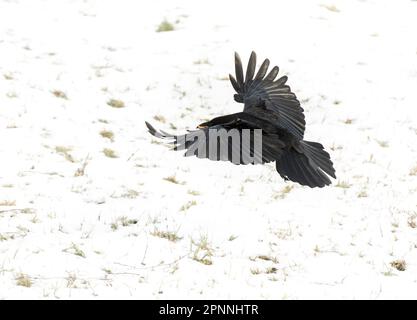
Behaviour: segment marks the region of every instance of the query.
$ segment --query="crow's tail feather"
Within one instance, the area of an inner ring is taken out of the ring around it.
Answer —
[[[276,168],[278,172],[284,179],[293,181],[311,187],[323,187],[332,183],[327,175],[336,178],[335,174],[335,170],[329,154],[326,152],[321,144],[316,142],[300,141],[300,146],[296,149],[292,148],[284,152],[280,159],[276,163]]]

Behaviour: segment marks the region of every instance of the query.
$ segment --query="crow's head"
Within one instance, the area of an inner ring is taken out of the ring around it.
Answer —
[[[211,121],[206,121],[208,122],[204,122],[198,125],[197,128],[200,129],[209,128],[207,127],[211,126]]]

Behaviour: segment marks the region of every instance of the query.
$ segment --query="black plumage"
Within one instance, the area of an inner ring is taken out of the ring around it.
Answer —
[[[229,74],[231,83],[236,92],[234,96],[235,101],[244,104],[242,112],[221,116],[199,125],[196,130],[190,131],[184,135],[187,139],[181,139],[179,135],[173,135],[162,131],[158,131],[146,122],[149,132],[159,138],[168,139],[174,143],[174,149],[181,150],[186,150],[185,155],[219,161],[230,161],[236,164],[246,164],[242,149],[247,148],[258,164],[276,161],[276,168],[281,177],[310,187],[321,187],[332,184],[328,176],[336,178],[332,162],[329,155],[320,143],[304,141],[305,119],[302,107],[296,96],[287,84],[288,76],[282,76],[275,81],[280,69],[276,66],[267,74],[270,63],[268,59],[264,60],[256,74],[256,53],[252,52],[248,64],[245,75],[239,55],[235,52],[235,70],[236,78]],[[227,135],[221,135],[217,138],[228,148],[226,153],[220,152],[220,142],[216,154],[209,152],[210,139],[209,130],[231,132],[232,128],[239,137],[240,145],[234,145]],[[262,143],[262,149],[260,153],[253,145],[256,129],[261,129]],[[245,129],[250,129],[250,146],[241,143],[245,138]],[[197,152],[197,143],[204,143],[204,152]]]

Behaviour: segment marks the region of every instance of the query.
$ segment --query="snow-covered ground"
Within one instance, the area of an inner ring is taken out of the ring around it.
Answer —
[[[0,298],[258,298],[263,299],[330,298],[417,298],[417,1],[335,1],[164,1],[46,1],[2,0],[0,10]],[[307,125],[306,139],[323,143],[332,155],[338,178],[329,188],[313,189],[282,181],[272,165],[246,167],[189,158],[170,150],[146,132],[145,119],[161,129],[180,133],[213,116],[240,111],[227,76],[233,69],[233,52],[238,51],[246,63],[251,50],[279,65],[305,109]],[[174,27],[174,32],[155,32],[164,19]]]

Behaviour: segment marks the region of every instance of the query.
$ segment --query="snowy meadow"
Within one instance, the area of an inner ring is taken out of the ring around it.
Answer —
[[[352,299],[417,299],[417,1],[326,0],[302,1],[155,1],[143,3],[137,1],[49,0],[0,0],[0,299],[210,299]],[[233,99],[234,92],[227,75],[234,72],[234,51],[240,52],[245,65],[252,50],[280,67],[280,75],[288,75],[288,82],[306,111],[306,140],[320,141],[330,153],[338,175],[330,187],[312,189],[282,180],[273,164],[245,166],[186,157],[170,149],[146,131],[145,120],[168,132],[182,133],[213,117],[242,110]]]

